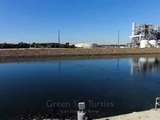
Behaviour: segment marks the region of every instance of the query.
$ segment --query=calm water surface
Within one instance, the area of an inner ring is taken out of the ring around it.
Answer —
[[[155,98],[160,95],[160,64],[158,58],[144,58],[139,58],[109,59],[92,59],[58,60],[46,61],[20,62],[0,63],[0,118],[4,118],[7,116],[14,116],[22,114],[40,112],[52,112],[69,117],[72,116],[76,116],[75,110],[77,110],[77,103],[82,101],[86,102],[86,109],[88,116],[95,117],[102,117],[137,111],[150,109],[154,107]]]

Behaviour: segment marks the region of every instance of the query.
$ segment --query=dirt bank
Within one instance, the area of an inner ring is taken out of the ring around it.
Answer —
[[[123,48],[125,49],[119,48],[110,48],[106,49],[102,48],[86,49],[82,49],[77,48],[73,49],[0,49],[0,57],[26,57],[49,56],[57,56],[61,57],[68,56],[84,56],[107,55],[136,55],[153,54],[160,54],[160,49],[156,48],[147,48],[143,49],[137,48]]]

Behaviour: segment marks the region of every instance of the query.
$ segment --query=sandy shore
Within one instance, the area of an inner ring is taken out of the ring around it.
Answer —
[[[0,57],[28,57],[43,56],[41,57],[48,56],[56,56],[60,57],[69,56],[92,56],[109,55],[136,55],[153,54],[160,54],[160,49],[158,48],[146,48],[142,49],[138,48],[105,48],[96,48],[90,49],[74,48],[75,49],[67,48],[61,48],[57,49],[0,49]]]
[[[128,114],[122,115],[111,117],[99,119],[96,120],[160,120],[160,109],[156,110],[156,111],[153,109],[151,109],[151,110],[139,112],[135,112]]]

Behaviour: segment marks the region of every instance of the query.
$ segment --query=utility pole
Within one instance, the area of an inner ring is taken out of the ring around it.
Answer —
[[[58,42],[60,45],[60,40],[61,38],[60,34],[60,30],[58,30]]]
[[[120,31],[118,31],[118,47],[119,47],[120,35]]]

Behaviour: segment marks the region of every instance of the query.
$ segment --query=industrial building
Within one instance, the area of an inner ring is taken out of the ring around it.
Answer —
[[[142,48],[151,47],[159,47],[160,39],[160,26],[156,26],[151,24],[149,24],[135,25],[137,24],[133,22],[132,25],[132,34],[133,35],[129,36],[131,41],[131,47],[138,47]]]

